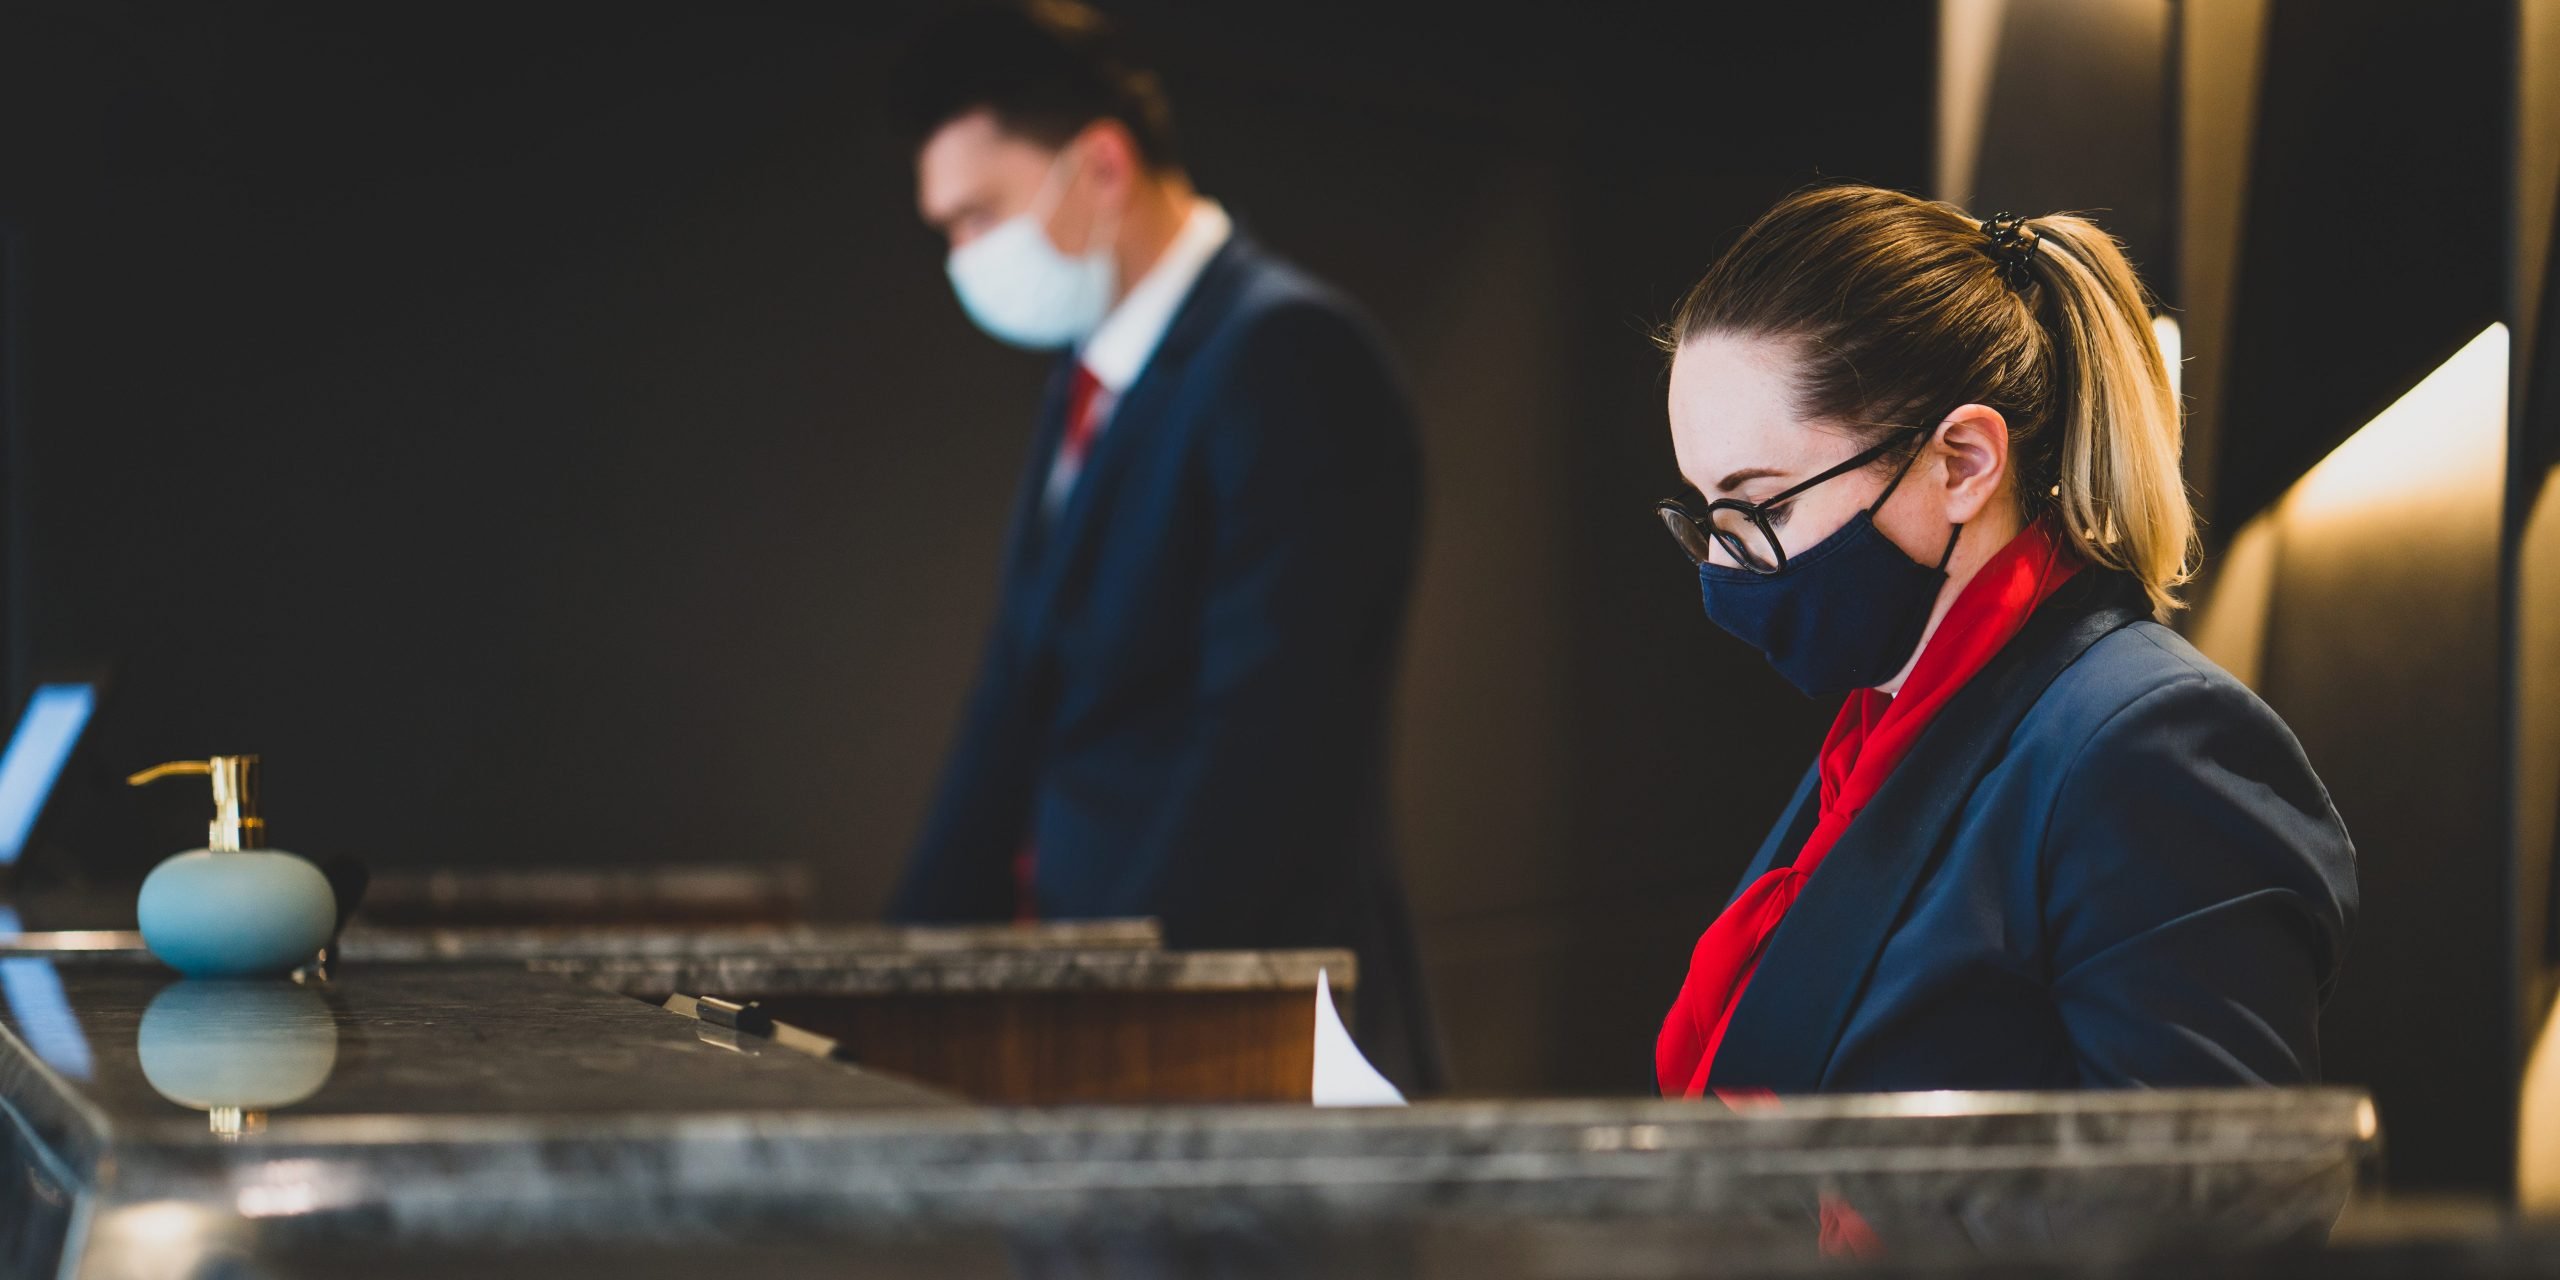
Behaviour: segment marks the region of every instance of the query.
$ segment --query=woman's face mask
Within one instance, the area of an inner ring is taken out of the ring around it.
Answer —
[[[1032,206],[950,252],[946,271],[962,307],[982,330],[1006,344],[1029,349],[1054,349],[1073,345],[1091,334],[1109,313],[1117,287],[1117,266],[1113,245],[1117,228],[1117,210],[1103,210],[1082,254],[1068,255],[1053,245],[1045,228],[1075,170],[1077,152],[1072,148],[1059,152]]]
[[[1963,526],[1955,525],[1935,567],[1914,561],[1875,526],[1873,516],[1893,494],[1919,453],[1913,435],[1925,436],[1931,428],[1903,428],[1873,447],[1761,503],[1724,499],[1695,514],[1674,500],[1656,504],[1667,526],[1696,564],[1706,613],[1719,626],[1762,652],[1779,673],[1810,697],[1832,696],[1883,683],[1908,663],[1927,624]],[[1790,556],[1773,528],[1771,512],[1816,485],[1856,471],[1898,446],[1914,447],[1878,498],[1820,541]]]
[[[1696,565],[1703,605],[1711,620],[1755,648],[1791,683],[1810,696],[1827,696],[1882,684],[1908,665],[1946,580],[1945,569],[1962,529],[1952,528],[1935,565],[1913,559],[1875,523],[1933,435],[1936,426],[1905,425],[1844,458],[1834,436],[1805,428],[1794,399],[1793,352],[1780,342],[1710,335],[1685,344],[1674,363],[1670,390],[1673,433],[1683,470],[1710,499],[1703,507],[1670,500],[1656,505],[1659,516]],[[1857,478],[1898,449],[1910,451],[1882,487]]]

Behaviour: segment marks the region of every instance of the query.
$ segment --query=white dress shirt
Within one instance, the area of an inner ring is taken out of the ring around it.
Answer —
[[[1232,236],[1232,219],[1215,200],[1197,197],[1184,222],[1158,259],[1116,305],[1078,350],[1077,358],[1100,386],[1095,409],[1097,446],[1118,398],[1139,378],[1207,264]],[[1045,491],[1046,504],[1052,514],[1062,507],[1082,469],[1082,460],[1071,460],[1062,453],[1054,460]]]

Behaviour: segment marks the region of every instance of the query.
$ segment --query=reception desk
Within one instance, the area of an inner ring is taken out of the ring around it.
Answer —
[[[1314,999],[1320,975],[1327,975],[1342,1005],[1356,998],[1356,961],[1343,951],[1175,952],[1124,947],[991,950],[805,951],[704,956],[551,957],[530,962],[533,969],[659,1003],[671,995],[720,997],[836,1041],[851,1060],[954,1091],[977,1102],[1018,1105],[1304,1101],[1308,1095],[1314,1051]]]
[[[704,1024],[572,977],[510,965],[443,963],[352,969],[328,985],[181,982],[139,965],[18,955],[18,968],[0,1042],[10,1273],[104,1277],[501,1274],[650,1276],[750,1269],[774,1275],[1588,1274],[1574,1259],[1607,1258],[1611,1275],[1685,1274],[1703,1256],[1728,1273],[1799,1266],[1841,1240],[1900,1258],[2119,1258],[2169,1249],[2282,1249],[2318,1239],[2347,1200],[2377,1139],[2369,1103],[2352,1090],[2066,1095],[1933,1095],[1807,1100],[1749,1112],[1658,1100],[1440,1103],[1388,1110],[1322,1111],[1299,1105],[1008,1108]]]
[[[342,940],[329,972],[342,985],[376,974],[426,966],[511,966],[660,1004],[669,994],[709,995],[756,1003],[769,1015],[838,1039],[861,1062],[984,1102],[1018,1104],[1284,1101],[1304,1099],[1312,1066],[1313,999],[1319,973],[1327,973],[1343,1005],[1356,998],[1357,965],[1346,951],[1166,952],[1152,920],[960,926],[806,925],[684,929],[659,926],[352,928]],[[160,969],[130,930],[0,937],[0,956],[50,957],[84,965]]]

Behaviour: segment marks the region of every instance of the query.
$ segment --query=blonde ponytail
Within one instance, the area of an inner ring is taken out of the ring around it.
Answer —
[[[2180,410],[2137,278],[2115,239],[2076,215],[2052,215],[2026,223],[2040,238],[2039,274],[2049,293],[2059,396],[2053,414],[2061,435],[2055,509],[2079,552],[2091,563],[2125,571],[2141,581],[2159,618],[2182,606],[2175,589],[2191,579],[2197,560],[2195,521],[2181,469],[2182,425]]]

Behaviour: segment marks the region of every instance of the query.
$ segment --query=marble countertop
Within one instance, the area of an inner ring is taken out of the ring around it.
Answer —
[[[924,954],[1057,949],[1088,950],[1156,950],[1162,946],[1161,930],[1153,920],[1131,919],[1013,924],[908,926],[882,924],[669,926],[665,925],[587,925],[418,928],[352,925],[340,941],[339,959],[348,964],[523,961],[541,959],[692,959],[708,957],[884,952]],[[151,961],[139,933],[132,930],[0,932],[0,955],[84,956],[104,961]]]
[[[1785,1249],[1740,1249],[1728,1228],[1713,1221],[1655,1218],[1598,1222],[1457,1220],[1277,1230],[1247,1225],[974,1233],[859,1229],[814,1236],[783,1230],[715,1244],[647,1239],[589,1242],[570,1247],[514,1247],[444,1239],[387,1250],[368,1243],[301,1240],[217,1220],[179,1218],[160,1207],[106,1218],[94,1275],[170,1274],[116,1265],[126,1256],[166,1257],[174,1233],[201,1255],[256,1259],[218,1274],[248,1280],[334,1280],[355,1274],[374,1280],[501,1276],[570,1280],[696,1280],[705,1275],[811,1280],[875,1277],[903,1280],[1092,1280],[1096,1277],[1220,1277],[1224,1280],[1674,1280],[1864,1276],[2028,1280],[2540,1280],[2560,1273],[2560,1230],[2502,1220],[2459,1235],[2424,1233],[2344,1242],[2229,1248],[2199,1243],[2126,1257],[2097,1252],[2058,1256],[1894,1255],[1872,1260],[1824,1256],[1808,1230]]]
[[[75,1169],[90,1167],[110,1147],[253,1154],[276,1146],[451,1121],[525,1129],[605,1115],[620,1124],[689,1119],[707,1110],[739,1115],[961,1106],[957,1098],[904,1080],[781,1052],[748,1054],[701,1034],[697,1023],[624,997],[499,966],[401,967],[315,988],[280,980],[200,981],[130,966],[60,966],[19,957],[0,973],[7,1008],[0,1018],[0,1096],[40,1140]],[[241,1139],[215,1133],[213,1115],[225,1107],[244,1111],[253,1131]]]
[[[1920,1095],[1802,1099],[1744,1112],[1680,1101],[1442,1102],[1401,1109],[1323,1111],[1293,1106],[998,1110],[712,1028],[623,996],[501,965],[415,965],[351,971],[326,987],[181,982],[149,969],[0,958],[0,1147],[3,1250],[71,1256],[73,1275],[109,1277],[186,1250],[250,1260],[275,1275],[332,1273],[328,1260],[363,1256],[382,1275],[504,1271],[489,1258],[564,1258],[559,1275],[694,1272],[762,1255],[881,1263],[901,1275],[983,1274],[990,1255],[1027,1274],[1193,1273],[1203,1258],[1296,1267],[1338,1248],[1390,1257],[1532,1229],[1546,1243],[1653,1231],[1667,1255],[1801,1263],[1846,1222],[1893,1244],[1897,1257],[2136,1257],[2175,1247],[2281,1248],[2325,1233],[2377,1140],[2370,1102],[2353,1090],[2045,1095]]]
[[[1239,951],[1153,951],[1122,947],[1098,949],[874,952],[812,949],[790,953],[663,956],[550,957],[527,962],[536,971],[586,981],[621,993],[654,998],[668,993],[794,995],[1133,990],[1199,992],[1314,991],[1319,973],[1328,973],[1335,988],[1354,989],[1358,978],[1355,956],[1339,950]]]
[[[633,926],[483,927],[440,929],[350,928],[338,950],[335,973],[341,980],[387,968],[484,964],[515,966],[651,999],[671,993],[856,994],[1134,990],[1220,992],[1313,991],[1320,971],[1346,992],[1358,986],[1357,958],[1341,950],[1162,951],[1160,930],[1149,920],[1015,925],[898,927],[881,925],[698,927]],[[137,967],[169,976],[131,930],[0,934],[0,957],[39,957],[72,968]]]
[[[1125,1249],[1208,1249],[1249,1259],[1278,1240],[1353,1242],[1366,1249],[1532,1228],[1546,1241],[1651,1235],[1739,1264],[1813,1260],[1827,1226],[1852,1221],[1904,1258],[2136,1258],[2176,1249],[2273,1250],[2317,1241],[2350,1197],[2362,1146],[2336,1125],[2354,1116],[2354,1096],[2293,1099],[2159,1096],[2125,1108],[2044,1098],[1939,1099],[1925,1112],[1847,1099],[1743,1116],[1678,1102],[1447,1103],[1394,1111],[1320,1112],[1283,1107],[1025,1112],[922,1109],[735,1117],[711,1111],[686,1122],[473,1125],[447,1115],[274,1125],[255,1142],[120,1150],[116,1192],[98,1207],[201,1218],[215,1237],[285,1256],[395,1247],[569,1253],[581,1242],[613,1250],[647,1242],[712,1258],[715,1245],[795,1248],[818,1258],[915,1241],[1071,1259]]]

